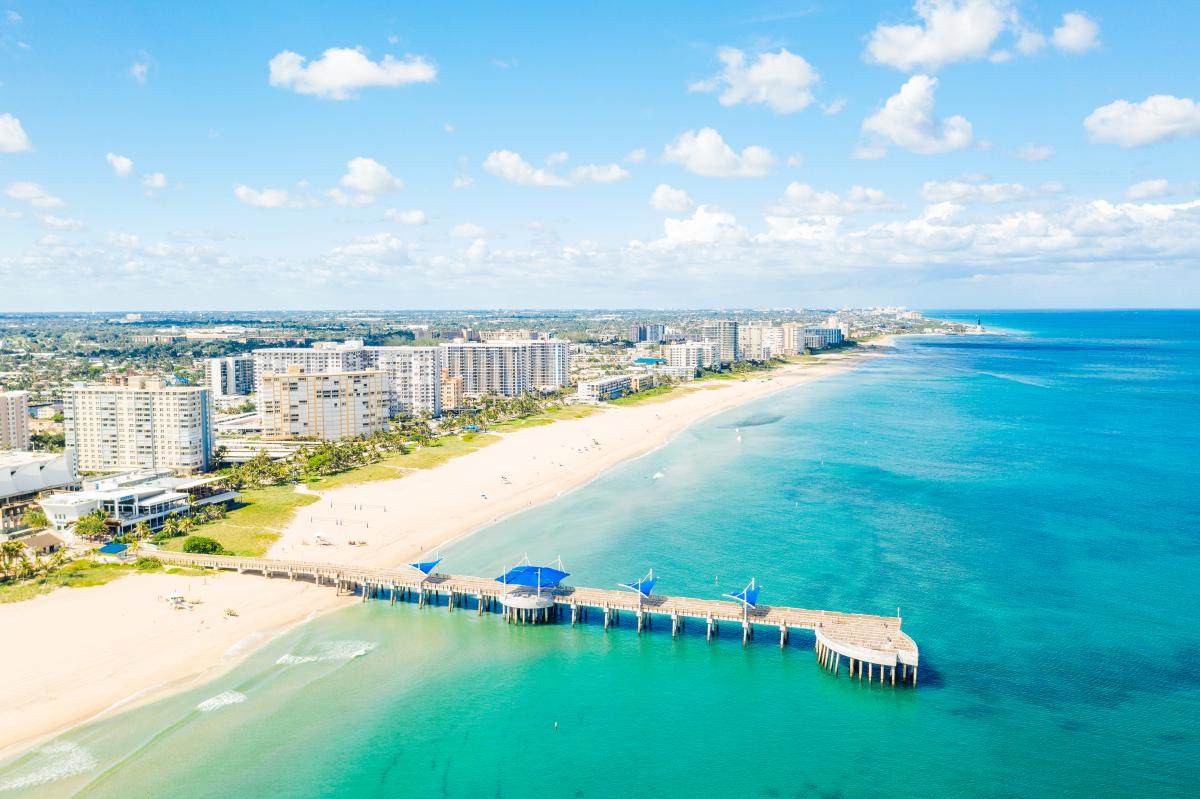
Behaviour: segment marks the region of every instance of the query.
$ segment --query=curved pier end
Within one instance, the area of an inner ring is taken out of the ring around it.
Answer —
[[[892,617],[844,615],[820,623],[814,630],[817,659],[822,666],[835,674],[840,673],[843,659],[851,679],[874,681],[877,673],[880,684],[916,685],[919,650],[914,641],[900,629],[902,620]]]

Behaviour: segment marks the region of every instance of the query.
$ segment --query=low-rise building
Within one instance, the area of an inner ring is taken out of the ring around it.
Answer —
[[[35,506],[38,498],[49,492],[77,487],[78,481],[73,452],[69,451],[57,454],[37,452],[12,451],[0,453],[0,534],[7,534],[19,531],[23,526],[21,521],[24,514]]]
[[[633,376],[627,374],[623,375],[616,375],[581,381],[577,385],[577,392],[574,399],[578,402],[596,403],[618,398],[634,391],[633,384]]]

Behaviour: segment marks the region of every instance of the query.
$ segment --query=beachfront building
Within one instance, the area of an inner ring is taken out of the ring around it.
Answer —
[[[54,529],[60,532],[69,531],[83,516],[102,511],[111,536],[131,532],[142,521],[152,530],[159,529],[169,515],[186,516],[198,507],[211,504],[227,503],[237,498],[237,493],[227,487],[225,476],[199,477],[176,477],[164,470],[147,470],[108,475],[84,481],[81,490],[53,493],[42,498],[39,503]]]
[[[685,342],[685,343],[665,345],[662,349],[662,353],[667,362],[667,366],[673,369],[691,369],[693,374],[696,370],[717,368],[720,362],[718,349],[714,344],[703,342]]]
[[[139,376],[127,378],[124,385],[74,384],[64,394],[65,447],[75,451],[77,467],[82,471],[109,471],[127,469],[168,469],[186,472],[202,472],[210,469],[214,438],[213,418],[210,389],[202,386],[167,385],[160,379]]]
[[[436,346],[420,347],[383,346],[364,348],[365,368],[381,371],[388,376],[388,413],[392,416],[425,412],[433,416],[440,415],[442,408],[442,394],[441,377],[443,369],[441,348]]]
[[[633,323],[630,328],[629,341],[636,344],[641,342],[660,343],[666,339],[666,326],[662,324],[645,324]]]
[[[781,335],[781,353],[786,356],[790,356],[801,354],[804,349],[804,325],[799,323],[792,322],[788,322],[780,325]]]
[[[840,326],[808,326],[803,329],[803,336],[804,346],[810,350],[836,346],[844,343],[845,335]]]
[[[298,366],[291,366],[287,371],[279,373],[267,372],[260,376],[259,407],[262,419],[262,434],[264,439],[315,439],[336,441],[345,438],[373,433],[385,429],[388,416],[389,396],[388,377],[385,372],[374,370],[307,373]]]
[[[368,367],[363,340],[348,340],[343,342],[318,342],[309,347],[288,347],[257,349],[253,351],[255,383],[255,393],[262,393],[262,375],[287,373],[290,367],[298,367],[303,373],[342,373],[360,371]]]
[[[6,391],[0,393],[0,450],[28,450],[30,446],[28,391]]]
[[[577,386],[577,392],[574,398],[576,402],[596,403],[618,398],[634,391],[634,383],[633,376],[627,374],[602,377],[590,380],[580,381]]]
[[[254,392],[255,385],[254,372],[255,361],[252,355],[241,355],[206,359],[205,364],[205,383],[210,389],[215,403],[222,404],[223,399],[229,397],[241,398],[238,402]]]
[[[441,402],[441,408],[445,411],[454,410],[464,407],[463,380],[461,376],[450,376],[448,369],[443,369],[441,376],[442,395]]]
[[[464,396],[480,396],[494,394],[512,397],[520,396],[532,390],[531,352],[529,342],[503,340],[488,342],[459,342],[442,345],[446,368],[450,376],[462,378]]]
[[[43,494],[51,491],[68,489],[77,485],[78,481],[73,452],[68,450],[62,453],[50,453],[19,451],[7,451],[0,454],[0,536],[12,533],[22,528],[21,519]]]
[[[739,345],[742,360],[759,361],[767,361],[783,353],[783,332],[781,328],[771,325],[740,325],[738,332]]]
[[[739,322],[732,320],[717,320],[704,323],[701,330],[701,337],[704,342],[712,344],[718,348],[720,363],[725,364],[733,363],[743,359],[739,339]]]
[[[529,349],[530,385],[535,389],[548,392],[556,390],[570,384],[570,343],[564,340],[554,339],[544,339],[525,342]]]

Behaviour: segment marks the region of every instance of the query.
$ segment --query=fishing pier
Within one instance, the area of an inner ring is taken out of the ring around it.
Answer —
[[[606,632],[626,620],[641,634],[658,626],[676,637],[691,623],[705,630],[707,641],[717,637],[722,623],[740,629],[743,646],[754,637],[756,630],[778,636],[779,647],[787,647],[792,630],[812,630],[817,663],[836,676],[845,668],[851,680],[916,686],[920,651],[914,641],[901,630],[901,618],[760,604],[755,582],[724,600],[653,594],[653,574],[615,590],[561,585],[565,572],[549,567],[518,565],[499,578],[441,574],[434,570],[440,559],[394,569],[275,559],[157,551],[152,556],[173,565],[261,574],[268,578],[305,579],[368,599],[416,603],[420,606],[445,606],[451,611],[500,614],[507,622],[516,624],[583,623],[596,613]]]

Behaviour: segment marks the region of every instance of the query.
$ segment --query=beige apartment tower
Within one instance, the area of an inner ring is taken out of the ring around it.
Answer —
[[[0,450],[28,450],[30,446],[30,438],[28,404],[28,393],[24,391],[0,392]]]
[[[316,439],[333,441],[385,430],[388,417],[389,389],[387,373],[375,370],[306,373],[298,366],[292,366],[285,372],[277,373],[267,372],[260,376],[259,404],[264,439]]]

